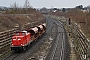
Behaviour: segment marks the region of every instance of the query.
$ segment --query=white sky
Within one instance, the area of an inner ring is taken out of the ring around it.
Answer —
[[[28,0],[31,6],[33,6],[35,8],[43,8],[41,7],[51,8],[52,6],[55,7],[60,8],[73,7],[80,5],[86,6],[90,5],[90,0]],[[0,6],[4,6],[8,7],[15,2],[17,2],[19,6],[23,6],[25,2],[25,0],[0,0]]]

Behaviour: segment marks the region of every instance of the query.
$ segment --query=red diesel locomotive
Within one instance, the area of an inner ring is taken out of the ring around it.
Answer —
[[[46,24],[45,23],[38,26],[26,29],[25,31],[16,32],[12,38],[11,50],[16,50],[14,51],[21,50],[25,50],[26,48],[26,46],[30,45],[31,41],[32,42],[42,35],[46,30]]]

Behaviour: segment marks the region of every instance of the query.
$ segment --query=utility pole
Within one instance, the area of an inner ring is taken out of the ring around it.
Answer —
[[[86,29],[86,35],[88,38],[87,34],[88,36],[88,28],[87,19],[85,19]]]

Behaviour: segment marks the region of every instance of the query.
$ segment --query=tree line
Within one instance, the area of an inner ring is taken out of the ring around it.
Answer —
[[[25,3],[23,7],[21,7],[17,4],[19,3],[14,2],[11,6],[10,4],[10,8],[5,8],[5,14],[11,13],[12,14],[28,14],[36,12],[36,9],[31,6],[28,0],[25,0]]]

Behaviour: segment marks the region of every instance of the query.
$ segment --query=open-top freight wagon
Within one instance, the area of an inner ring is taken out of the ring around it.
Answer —
[[[16,50],[14,51],[22,50],[26,50],[26,46],[30,45],[30,43],[34,41],[39,37],[45,33],[46,29],[46,24],[45,23],[34,27],[29,28],[23,31],[16,32],[12,38],[11,50]]]

